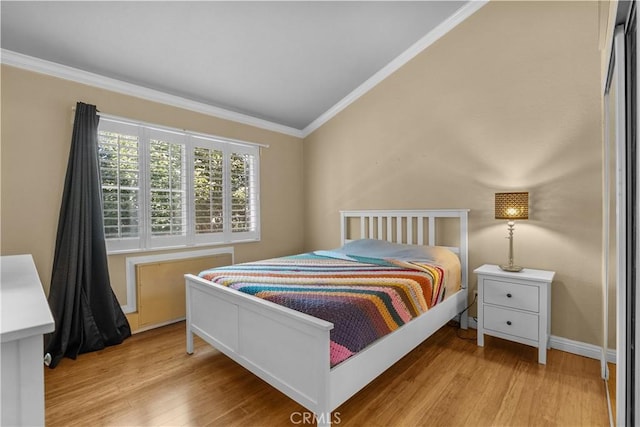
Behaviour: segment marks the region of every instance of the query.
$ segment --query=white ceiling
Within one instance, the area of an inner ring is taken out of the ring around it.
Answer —
[[[455,15],[468,1],[312,2],[58,2],[4,1],[0,2],[2,49],[49,61],[263,120],[300,131],[324,114],[404,52]]]

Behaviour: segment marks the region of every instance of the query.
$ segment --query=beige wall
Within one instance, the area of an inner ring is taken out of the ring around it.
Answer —
[[[240,262],[300,252],[303,247],[302,143],[300,139],[120,94],[2,65],[1,74],[1,152],[1,255],[28,253],[33,255],[42,282],[47,292],[50,282],[57,225],[72,130],[72,107],[79,101],[97,105],[99,110],[109,114],[226,137],[269,144],[270,148],[261,151],[261,242],[235,245],[235,260]],[[121,304],[126,304],[126,289],[124,279],[125,255],[117,255],[109,259],[112,285]]]
[[[599,19],[598,23],[599,27],[599,47],[601,54],[601,77],[604,81],[607,75],[612,43],[617,11],[618,1],[616,0],[610,1],[600,0],[598,1],[599,9]]]
[[[493,219],[493,193],[502,190],[529,190],[531,199],[530,220],[515,225],[515,260],[527,267],[557,271],[552,290],[552,335],[599,345],[602,341],[601,235],[602,203],[602,149],[599,32],[599,5],[595,2],[491,2],[304,140],[305,220],[305,248],[331,248],[339,244],[338,213],[339,209],[394,208],[470,208],[470,269],[485,263],[501,263],[507,260],[506,222]],[[475,275],[471,274],[471,287],[476,288]]]

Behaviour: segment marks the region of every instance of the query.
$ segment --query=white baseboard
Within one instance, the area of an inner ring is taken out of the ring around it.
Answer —
[[[165,326],[182,321],[186,319],[186,317],[181,317],[179,318],[178,318],[152,325],[147,325],[141,328],[132,331],[132,334],[136,334],[147,331]]]
[[[551,335],[550,340],[551,348],[586,357],[598,360],[601,360],[602,348],[598,346],[561,337]]]
[[[598,346],[561,337],[551,335],[550,340],[550,344],[551,348],[562,351],[598,360],[601,360],[602,348]],[[607,348],[606,357],[607,362],[612,363],[616,363],[616,350]],[[477,329],[477,320],[469,316],[469,328]]]

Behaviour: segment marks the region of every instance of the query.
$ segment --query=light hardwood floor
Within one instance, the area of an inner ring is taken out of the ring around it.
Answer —
[[[547,366],[537,364],[537,349],[487,336],[484,349],[475,346],[475,330],[462,331],[446,325],[439,331],[336,410],[333,420],[335,426],[517,426],[521,425],[608,426],[605,386],[599,375],[599,362],[555,350],[549,350]],[[186,355],[184,321],[176,324],[134,335],[122,344],[98,352],[80,355],[77,360],[64,359],[56,369],[45,369],[46,421],[47,426],[100,425],[139,426],[172,425],[226,426],[266,426],[307,425],[303,408],[196,337],[194,355]],[[460,339],[457,334],[472,340]]]

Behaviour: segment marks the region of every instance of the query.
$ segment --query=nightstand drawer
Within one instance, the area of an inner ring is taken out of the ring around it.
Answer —
[[[539,295],[538,287],[488,279],[484,279],[484,290],[483,303],[492,304],[513,308],[535,312],[539,312]]]
[[[483,327],[486,329],[524,338],[537,341],[539,339],[538,322],[538,316],[534,314],[523,313],[497,307],[487,306],[483,306]]]

